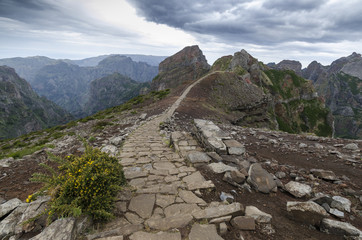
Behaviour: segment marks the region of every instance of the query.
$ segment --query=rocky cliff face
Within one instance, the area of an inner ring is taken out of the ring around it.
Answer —
[[[67,112],[58,106],[44,98],[39,97],[25,80],[20,78],[16,73],[15,70],[6,66],[0,66],[0,139],[15,137],[23,134],[64,123],[69,122],[72,118]]]
[[[362,138],[361,122],[362,116],[362,59],[360,54],[353,53],[352,55],[338,59],[329,66],[324,66],[314,61],[305,69],[303,69],[303,75],[304,77],[312,80],[319,94],[324,97],[326,105],[327,105],[333,114],[334,118],[335,136],[339,137],[354,138]]]
[[[198,46],[189,46],[180,51],[172,56],[167,58],[159,64],[159,72],[157,76],[152,80],[151,88],[154,90],[161,90],[169,88],[174,88],[186,82],[191,82],[199,78],[207,72],[210,68],[205,57],[201,51]]]
[[[133,80],[130,78],[125,76],[118,73],[114,73],[114,74],[95,80],[90,83],[89,97],[85,106],[85,112],[89,115],[101,110],[119,105],[132,98],[138,96],[143,89],[149,87],[149,83],[144,83],[142,84]]]

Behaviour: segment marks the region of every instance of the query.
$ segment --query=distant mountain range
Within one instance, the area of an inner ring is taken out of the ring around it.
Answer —
[[[151,66],[158,67],[159,63],[165,59],[165,56],[140,55],[134,54],[112,54],[108,55],[104,55],[77,60],[61,59],[54,59],[42,56],[25,57],[25,58],[20,57],[0,59],[0,66],[5,65],[14,68],[19,75],[21,77],[25,79],[32,84],[34,78],[38,71],[45,66],[55,64],[60,61],[75,65],[82,67],[94,67],[98,65],[101,61],[111,56],[119,55],[120,56],[125,56],[131,58],[135,62],[142,62],[146,63]]]
[[[94,102],[95,97],[90,95],[96,91],[90,91],[91,82],[115,73],[119,73],[136,81],[140,89],[146,86],[143,82],[150,82],[158,73],[158,63],[165,57],[140,55],[131,55],[127,56],[114,54],[112,55],[106,55],[80,60],[58,60],[45,57],[14,58],[0,59],[0,65],[6,65],[15,68],[19,75],[26,79],[37,93],[54,102],[68,111],[77,118],[82,117],[92,113],[91,109],[96,109],[100,110],[100,106],[94,107],[90,106],[90,102]],[[120,104],[120,99],[127,100],[123,96],[119,96],[114,100],[114,104]],[[125,91],[127,90],[122,88],[123,95],[128,96],[135,96]],[[113,77],[101,81],[107,85],[106,81]],[[133,92],[136,88],[128,89]],[[108,104],[101,109],[111,106]],[[132,60],[131,57],[137,60],[137,61]],[[123,80],[126,78],[118,78]]]
[[[315,61],[309,64],[307,68],[301,69],[302,65],[297,61],[285,60],[277,64],[267,64],[271,67],[277,69],[287,69],[292,70],[301,76],[312,81],[319,95],[324,98],[326,106],[331,110],[334,118],[335,137],[354,138],[362,139],[362,59],[361,54],[353,53],[349,56],[335,60],[330,66],[324,66]]]
[[[362,98],[361,94],[362,80],[362,56],[356,53],[336,60],[329,66],[324,66],[315,61],[303,70],[300,61],[284,60],[277,64],[273,63],[265,65],[243,50],[234,54],[220,58],[210,67],[198,46],[190,46],[167,58],[163,57],[136,55],[106,55],[80,60],[59,60],[42,57],[0,59],[0,64],[14,67],[17,72],[27,80],[38,94],[51,100],[78,118],[92,114],[100,110],[118,105],[139,94],[150,90],[177,89],[185,86],[201,77],[205,77],[199,87],[194,87],[193,91],[198,91],[193,98],[194,113],[206,111],[217,120],[222,116],[237,125],[278,129],[292,133],[311,132],[321,136],[332,136],[351,138],[362,138]],[[54,124],[58,120],[50,120],[49,125],[46,121],[25,129],[33,129]],[[69,117],[64,110],[59,116]],[[5,109],[9,112],[13,104]],[[20,134],[29,130],[19,130]],[[52,112],[62,111],[58,108]],[[3,88],[4,92],[10,88]]]
[[[14,69],[4,66],[0,66],[0,139],[2,139],[14,137],[44,128],[66,123],[72,119],[71,115],[61,108],[52,102],[36,94],[28,83],[17,75]]]

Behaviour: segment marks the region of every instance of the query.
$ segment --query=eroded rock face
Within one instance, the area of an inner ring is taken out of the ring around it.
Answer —
[[[185,48],[172,56],[167,58],[159,64],[159,74],[153,80],[151,86],[152,90],[161,90],[169,88],[174,88],[186,82],[191,82],[199,78],[208,71],[210,67],[205,57],[202,52],[197,45],[186,47]]]

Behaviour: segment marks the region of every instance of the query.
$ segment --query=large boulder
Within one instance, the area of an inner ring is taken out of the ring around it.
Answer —
[[[309,202],[287,202],[287,210],[289,213],[291,218],[296,221],[312,225],[316,225],[319,226],[322,219],[329,216],[325,209],[316,203],[311,201],[307,201]]]
[[[312,188],[308,185],[293,181],[289,181],[285,186],[285,188],[289,193],[298,198],[305,197],[303,196],[310,195],[312,192]]]
[[[362,232],[358,229],[352,225],[348,223],[329,219],[325,218],[321,223],[321,228],[320,226],[321,231],[331,234],[346,236],[350,236],[361,237],[362,239]]]
[[[264,169],[262,167],[259,163],[255,163],[250,166],[248,174],[249,175],[247,180],[249,184],[250,184],[258,191],[264,193],[269,193],[272,191],[277,189],[277,185],[275,181],[274,180],[273,176]]]

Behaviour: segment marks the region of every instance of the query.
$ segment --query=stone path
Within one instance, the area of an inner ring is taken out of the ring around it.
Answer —
[[[125,220],[127,229],[132,229],[131,234],[127,232],[131,240],[144,239],[181,239],[181,233],[174,229],[184,227],[193,221],[215,218],[227,215],[240,210],[240,204],[231,204],[226,207],[216,204],[209,206],[204,200],[200,198],[200,189],[213,188],[214,184],[210,181],[206,181],[199,171],[193,167],[188,165],[185,159],[168,146],[167,140],[160,135],[159,124],[172,116],[174,112],[191,89],[195,85],[203,79],[203,77],[196,82],[189,86],[174,104],[163,114],[149,121],[134,131],[125,142],[120,155],[121,159],[121,163],[124,167],[125,175],[130,185],[136,189],[135,195],[128,201],[123,204]],[[104,234],[99,234],[87,239],[93,239],[101,237],[118,236],[125,233],[119,230]],[[195,227],[190,235],[190,239],[200,239],[198,234],[204,234],[199,225],[195,223]],[[216,232],[216,226],[212,224],[211,228],[215,230],[209,233],[211,239],[222,239]]]

